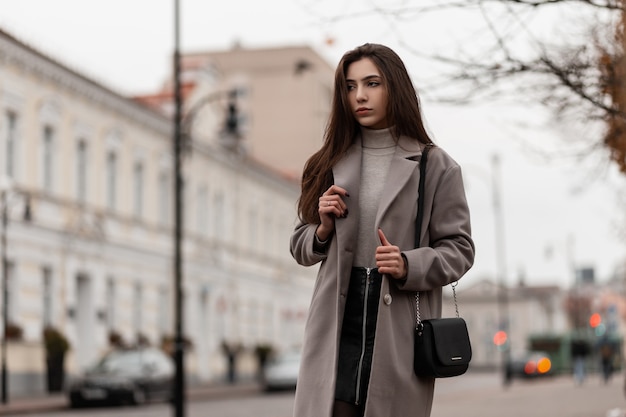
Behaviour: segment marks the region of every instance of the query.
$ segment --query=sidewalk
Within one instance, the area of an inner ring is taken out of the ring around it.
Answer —
[[[54,411],[66,409],[69,407],[67,396],[63,393],[53,394],[33,397],[9,398],[9,404],[0,404],[0,416],[6,416],[25,415],[48,411]],[[229,385],[225,383],[215,383],[204,385],[193,385],[188,388],[186,397],[187,401],[230,398],[240,396],[246,396],[261,392],[262,388],[257,382],[242,382],[234,385]]]

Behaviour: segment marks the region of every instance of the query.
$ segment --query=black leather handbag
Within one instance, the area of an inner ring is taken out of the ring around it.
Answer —
[[[457,376],[465,373],[468,369],[472,354],[471,345],[466,323],[459,315],[455,288],[456,282],[452,286],[457,317],[421,320],[419,309],[419,292],[415,293],[416,307],[416,324],[414,334],[414,372],[419,377],[429,377],[440,378]],[[420,163],[420,176],[418,202],[418,213],[416,222],[415,247],[420,247],[421,228],[423,217],[423,199],[425,182],[426,166],[428,152],[431,146],[427,145],[423,151]]]
[[[417,376],[441,378],[463,375],[468,369],[472,354],[470,341],[465,321],[461,317],[423,320],[415,330],[414,355],[414,370]]]

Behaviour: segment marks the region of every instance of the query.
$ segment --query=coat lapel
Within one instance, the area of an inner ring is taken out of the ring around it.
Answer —
[[[337,241],[341,243],[337,246],[340,251],[338,259],[339,261],[338,268],[340,277],[348,275],[353,261],[358,224],[359,208],[359,197],[361,166],[361,139],[358,137],[343,159],[339,161],[333,169],[334,184],[343,188],[349,193],[349,197],[343,198],[348,208],[349,214],[346,218],[339,218],[335,220],[335,230]],[[339,279],[340,290],[347,290],[349,279],[343,280]]]
[[[415,141],[402,136],[399,141],[389,169],[376,218],[376,227],[380,225],[381,221],[391,204],[396,198],[405,185],[419,166],[419,157],[421,154],[421,145]]]

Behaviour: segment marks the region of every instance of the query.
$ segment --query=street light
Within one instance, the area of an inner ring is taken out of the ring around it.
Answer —
[[[182,289],[183,271],[182,246],[183,236],[183,188],[182,165],[185,147],[192,145],[191,130],[193,120],[198,110],[206,104],[224,95],[224,92],[217,92],[203,98],[192,107],[183,118],[183,103],[181,79],[180,27],[180,0],[174,0],[174,57],[173,61],[174,87],[173,151],[174,163],[174,229],[173,238],[174,242],[173,269],[175,317],[174,342],[175,381],[173,396],[174,417],[185,417],[185,384],[184,351],[185,346],[183,331],[183,293]],[[238,109],[236,104],[237,90],[235,89],[228,92],[229,97],[227,118],[222,132],[228,137],[239,139],[239,126]]]
[[[174,92],[175,102],[173,152],[174,156],[174,215],[175,219],[174,236],[174,278],[175,312],[174,358],[176,371],[175,375],[174,398],[173,404],[175,417],[184,417],[185,389],[183,322],[182,266],[182,185],[182,150],[183,146],[182,123],[182,100],[181,77],[180,36],[180,0],[174,0],[174,39]]]
[[[501,200],[501,187],[500,158],[499,154],[495,153],[491,156],[491,173],[478,166],[468,165],[467,168],[476,169],[475,173],[479,175],[487,184],[491,193],[495,236],[494,246],[495,250],[497,297],[497,314],[498,320],[497,329],[494,335],[493,342],[501,353],[501,369],[504,376],[503,383],[506,387],[510,382],[507,371],[507,366],[511,358],[511,330],[509,327],[509,302],[506,283],[506,258],[504,224],[504,217]]]
[[[174,357],[176,372],[173,397],[173,402],[175,417],[181,417],[185,416],[184,405],[185,385],[184,352],[185,343],[183,332],[183,294],[182,290],[183,270],[182,248],[183,234],[183,197],[182,192],[184,187],[182,173],[182,168],[185,150],[191,149],[193,144],[192,137],[193,121],[200,109],[206,105],[228,95],[228,111],[222,132],[226,137],[234,139],[236,148],[236,142],[240,137],[238,111],[236,103],[237,90],[219,91],[206,96],[192,106],[183,117],[183,104],[180,77],[179,27],[178,6],[179,0],[176,0],[176,47],[174,57],[174,91],[175,103],[173,152],[174,158],[174,216],[175,220],[174,233],[174,277],[175,299],[175,318]]]
[[[495,227],[495,234],[497,280],[499,285],[498,289],[499,331],[503,331],[507,336],[505,343],[502,346],[502,363],[504,379],[503,382],[506,387],[510,382],[509,375],[507,368],[510,361],[511,351],[509,321],[509,309],[508,296],[506,284],[506,255],[505,246],[504,219],[501,201],[500,188],[500,181],[501,177],[500,168],[500,158],[498,154],[492,155],[492,183],[493,203]]]

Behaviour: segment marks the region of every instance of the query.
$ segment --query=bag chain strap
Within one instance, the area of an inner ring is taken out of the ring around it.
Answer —
[[[416,229],[415,234],[415,246],[416,248],[420,247],[419,240],[421,236],[421,229],[423,212],[424,196],[425,182],[427,158],[429,152],[432,145],[428,143],[423,150],[420,162],[420,178],[418,192],[418,198],[417,207],[418,205],[417,217],[415,225]],[[416,329],[420,335],[423,329],[423,322],[422,324],[419,308],[419,291],[417,291],[415,295],[416,304]],[[455,288],[459,281],[456,281],[451,284],[453,291],[456,314],[456,317],[459,318],[459,313]]]
[[[419,308],[419,291],[416,291],[415,296],[416,304],[416,330],[420,331],[420,336],[423,326],[421,319]],[[459,318],[460,317],[459,312],[456,291],[456,287],[458,284],[458,280],[450,284],[452,288],[453,292],[453,296],[456,314],[456,317]]]

